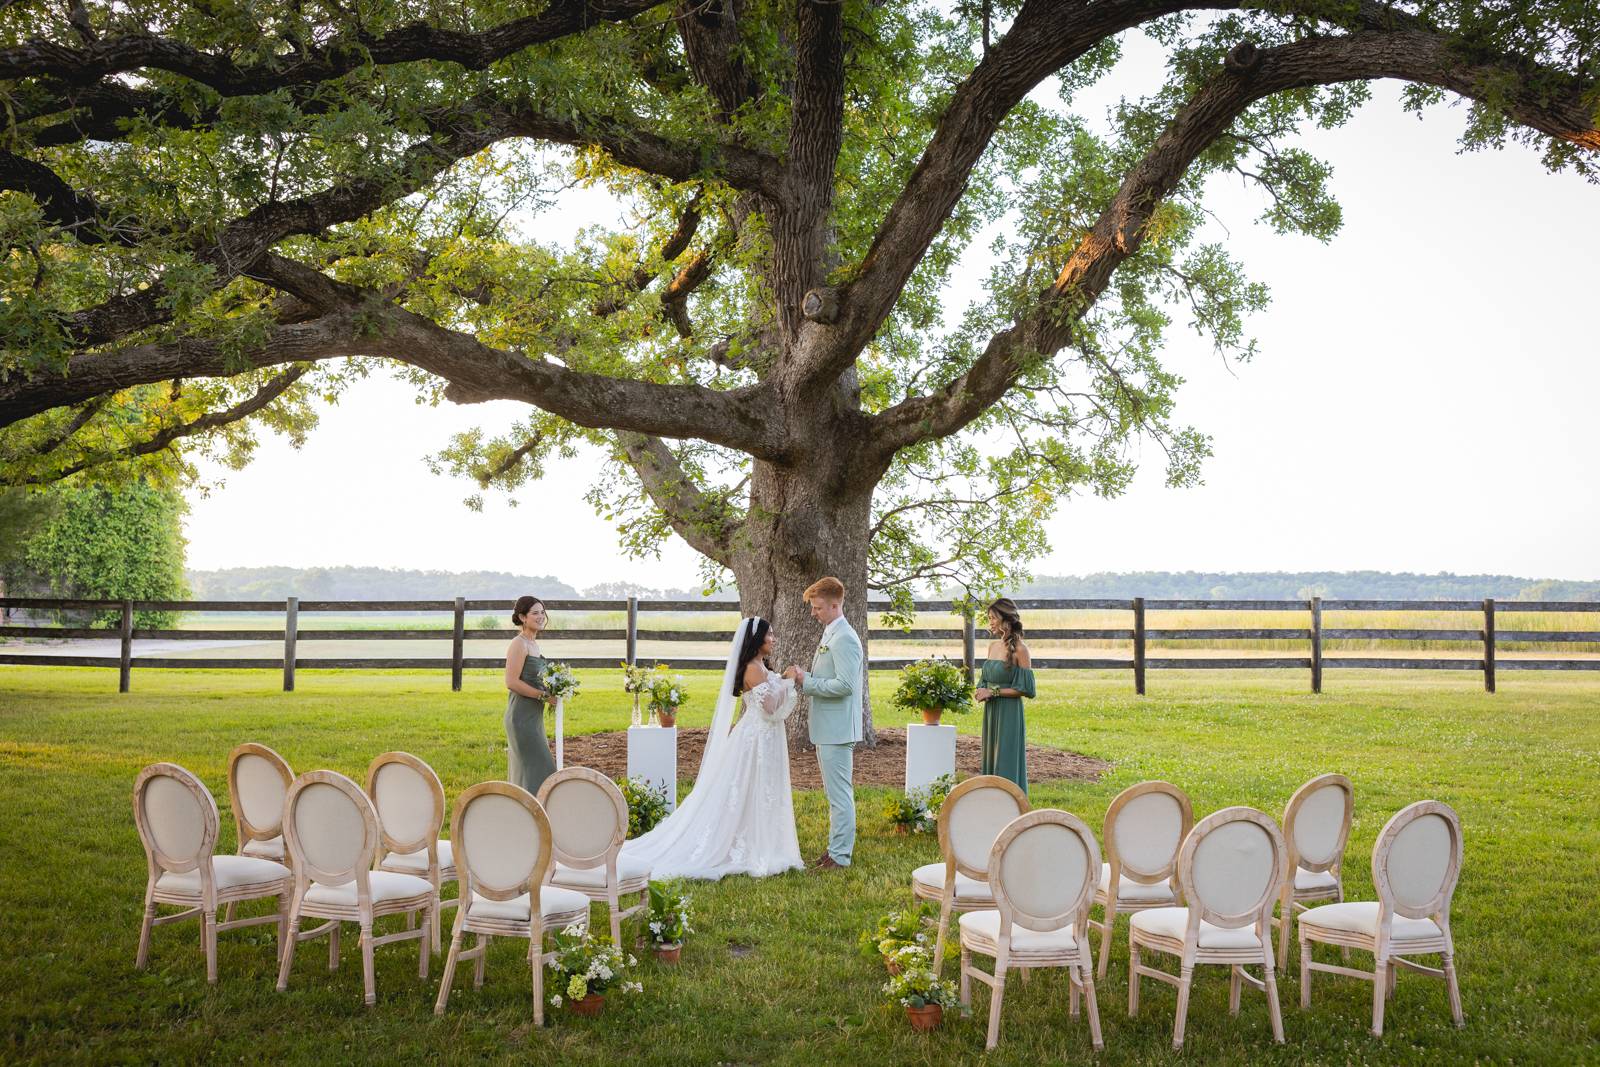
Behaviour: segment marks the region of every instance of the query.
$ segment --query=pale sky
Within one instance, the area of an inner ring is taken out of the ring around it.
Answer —
[[[1600,579],[1600,480],[1595,479],[1595,404],[1600,395],[1600,188],[1569,174],[1549,175],[1528,149],[1457,154],[1465,108],[1434,107],[1423,121],[1400,111],[1396,86],[1380,83],[1370,103],[1341,131],[1312,130],[1302,143],[1331,164],[1346,223],[1331,244],[1280,236],[1254,223],[1264,194],[1219,180],[1209,205],[1223,220],[1213,233],[1273,294],[1273,305],[1248,323],[1261,348],[1254,362],[1230,367],[1179,321],[1171,330],[1164,361],[1184,377],[1177,418],[1214,436],[1201,487],[1165,489],[1160,449],[1144,449],[1145,468],[1123,498],[1067,500],[1050,526],[1051,555],[1032,567],[1038,575],[1137,570],[1357,570],[1484,572],[1577,579]],[[695,581],[696,553],[675,540],[658,560],[624,560],[612,530],[582,499],[596,466],[591,459],[560,463],[513,508],[491,493],[481,514],[461,504],[475,485],[430,474],[422,460],[462,428],[504,426],[517,416],[516,404],[418,406],[403,383],[374,378],[347,394],[300,451],[269,435],[244,472],[205,471],[226,484],[205,499],[193,494],[187,527],[190,567],[367,565],[440,570],[491,569],[557,577],[579,588],[610,579],[682,587]],[[1154,86],[1151,50],[1135,46],[1114,84],[1099,89],[1087,113],[1098,116],[1116,93]],[[968,302],[988,265],[987,239],[975,243],[949,296],[953,311]],[[540,228],[600,219],[609,206],[600,195],[578,193]]]

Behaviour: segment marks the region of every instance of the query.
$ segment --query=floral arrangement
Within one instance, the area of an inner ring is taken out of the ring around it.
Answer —
[[[556,1007],[562,1006],[563,998],[576,1002],[592,994],[602,995],[613,990],[624,993],[642,992],[642,984],[626,977],[627,972],[638,965],[637,959],[606,940],[597,939],[581,925],[573,924],[553,936],[555,957],[547,966],[554,976],[547,986],[553,990],[549,1001]]]
[[[689,696],[683,676],[666,672],[666,665],[662,664],[655,668],[647,690],[650,706],[659,713],[679,708],[688,702]]]
[[[879,959],[892,970],[903,965],[902,954],[908,949],[931,956],[934,942],[928,931],[927,922],[937,917],[937,909],[925,903],[888,913],[881,918],[875,929],[863,930],[858,939],[858,947],[864,957]],[[959,948],[955,936],[946,941],[945,954],[947,961],[959,958]]]
[[[676,880],[661,882],[650,882],[648,890],[649,900],[647,922],[650,940],[656,946],[668,947],[681,945],[686,935],[693,932],[690,922],[690,897],[684,892],[682,883]]]
[[[630,664],[624,661],[621,665],[624,672],[624,692],[630,694],[638,694],[643,693],[648,689],[651,670],[635,664]]]
[[[616,782],[628,806],[628,838],[632,839],[650,831],[668,815],[665,786],[652,786],[648,781],[638,778],[618,778]]]
[[[933,831],[937,826],[937,819],[942,804],[955,784],[953,775],[947,774],[921,788],[904,793],[891,795],[885,800],[884,812],[890,822],[898,828],[905,828],[902,832],[923,833]]]
[[[551,700],[569,698],[575,696],[579,689],[579,683],[570,666],[560,662],[547,662],[539,673],[538,684]]]
[[[908,1008],[919,1009],[936,1006],[942,1009],[953,1009],[958,1002],[958,993],[954,984],[939,977],[933,972],[931,954],[924,950],[909,950],[901,954],[899,971],[891,976],[883,987],[884,993],[892,1000]]]
[[[941,656],[932,656],[902,667],[900,684],[892,700],[896,706],[912,709],[934,709],[959,713],[969,710],[974,692],[974,684],[966,679],[964,669]]]

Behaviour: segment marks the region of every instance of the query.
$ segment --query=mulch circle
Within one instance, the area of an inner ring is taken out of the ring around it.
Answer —
[[[876,747],[857,746],[853,763],[855,785],[901,787],[905,782],[906,736],[904,728],[879,728]],[[614,779],[627,774],[627,744],[624,730],[567,737],[563,746],[567,764],[593,768]],[[1073,752],[1037,745],[1029,745],[1027,758],[1030,782],[1074,780],[1096,781],[1111,767],[1108,762]],[[679,781],[693,781],[703,755],[708,728],[678,728]],[[813,791],[821,788],[820,771],[813,753],[790,745],[790,764],[792,787]],[[958,775],[973,775],[981,772],[981,738],[963,734],[957,738],[956,762]]]

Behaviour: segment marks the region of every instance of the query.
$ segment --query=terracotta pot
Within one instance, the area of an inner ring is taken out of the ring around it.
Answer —
[[[575,1014],[593,1017],[601,1014],[605,1004],[605,995],[596,993],[589,993],[582,998],[568,1000],[569,1007]]]
[[[894,833],[901,835],[905,835],[909,834],[910,830],[908,825],[903,823],[896,823],[894,826]]]
[[[680,960],[682,944],[673,945],[657,945],[654,950],[657,959],[661,962],[667,964],[677,964]]]
[[[925,725],[939,725],[942,713],[942,709],[936,708],[922,708],[921,714]]]
[[[657,714],[660,726],[665,727],[671,727],[675,726],[677,712],[678,708],[674,707],[669,709],[660,709]]]
[[[939,1026],[942,1020],[942,1006],[937,1004],[930,1004],[921,1008],[907,1007],[906,1014],[914,1030],[921,1032],[931,1031]]]

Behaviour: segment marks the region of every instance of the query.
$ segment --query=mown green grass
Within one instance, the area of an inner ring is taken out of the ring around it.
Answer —
[[[270,926],[222,936],[220,986],[207,988],[195,925],[158,928],[149,971],[132,969],[144,873],[128,795],[138,768],[157,759],[183,763],[209,783],[223,811],[223,844],[232,847],[223,765],[229,747],[247,738],[272,744],[300,770],[327,766],[361,778],[371,756],[392,747],[419,753],[439,771],[451,799],[471,783],[504,774],[503,693],[493,672],[473,672],[459,694],[437,673],[300,673],[298,693],[281,694],[277,673],[136,671],[134,693],[118,696],[113,671],[0,667],[0,897],[11,958],[0,996],[6,1062],[273,1061],[632,1063],[962,1063],[980,1057],[987,1011],[980,988],[973,1015],[921,1037],[881,997],[882,970],[855,955],[856,935],[886,909],[909,903],[908,870],[937,855],[931,838],[894,838],[879,810],[883,790],[861,789],[857,864],[847,873],[733,880],[695,890],[696,930],[676,971],[645,965],[646,994],[591,1021],[556,1013],[546,1030],[532,1029],[527,968],[514,944],[496,947],[484,990],[460,989],[442,1020],[430,1014],[437,978],[419,983],[410,945],[379,949],[377,1008],[362,1008],[356,939],[347,936],[341,971],[328,974],[322,941],[301,947],[288,993],[275,993]],[[1592,972],[1600,947],[1594,908],[1600,863],[1600,688],[1586,676],[1509,676],[1491,697],[1475,677],[1340,671],[1317,698],[1298,675],[1160,673],[1143,699],[1131,695],[1125,675],[1047,674],[1030,709],[1030,738],[1112,760],[1105,781],[1036,785],[1034,804],[1066,807],[1098,827],[1109,799],[1129,783],[1160,776],[1188,789],[1200,814],[1241,802],[1278,814],[1293,788],[1316,772],[1343,770],[1358,789],[1346,884],[1354,897],[1371,893],[1368,855],[1381,824],[1404,803],[1429,796],[1454,804],[1465,824],[1466,863],[1453,910],[1468,1027],[1454,1031],[1439,982],[1403,974],[1382,1040],[1368,1035],[1369,986],[1322,976],[1311,1013],[1298,1010],[1297,963],[1279,980],[1289,1044],[1273,1047],[1261,995],[1248,992],[1240,1019],[1228,1019],[1223,973],[1201,972],[1182,1059],[1210,1063],[1596,1063],[1600,999]],[[1009,987],[1002,1045],[985,1062],[1028,1065],[1091,1058],[1084,1022],[1066,1018],[1063,977],[1048,973]],[[1140,1018],[1126,1018],[1126,925],[1120,926],[1101,999],[1107,1064],[1171,1062],[1172,990],[1147,982]],[[628,713],[611,672],[593,671],[569,716],[571,730],[618,729]],[[827,817],[820,794],[800,793],[796,802],[803,853],[820,851]],[[687,724],[706,721],[714,681],[697,675]],[[899,722],[885,702],[890,679],[875,679],[880,722]]]

